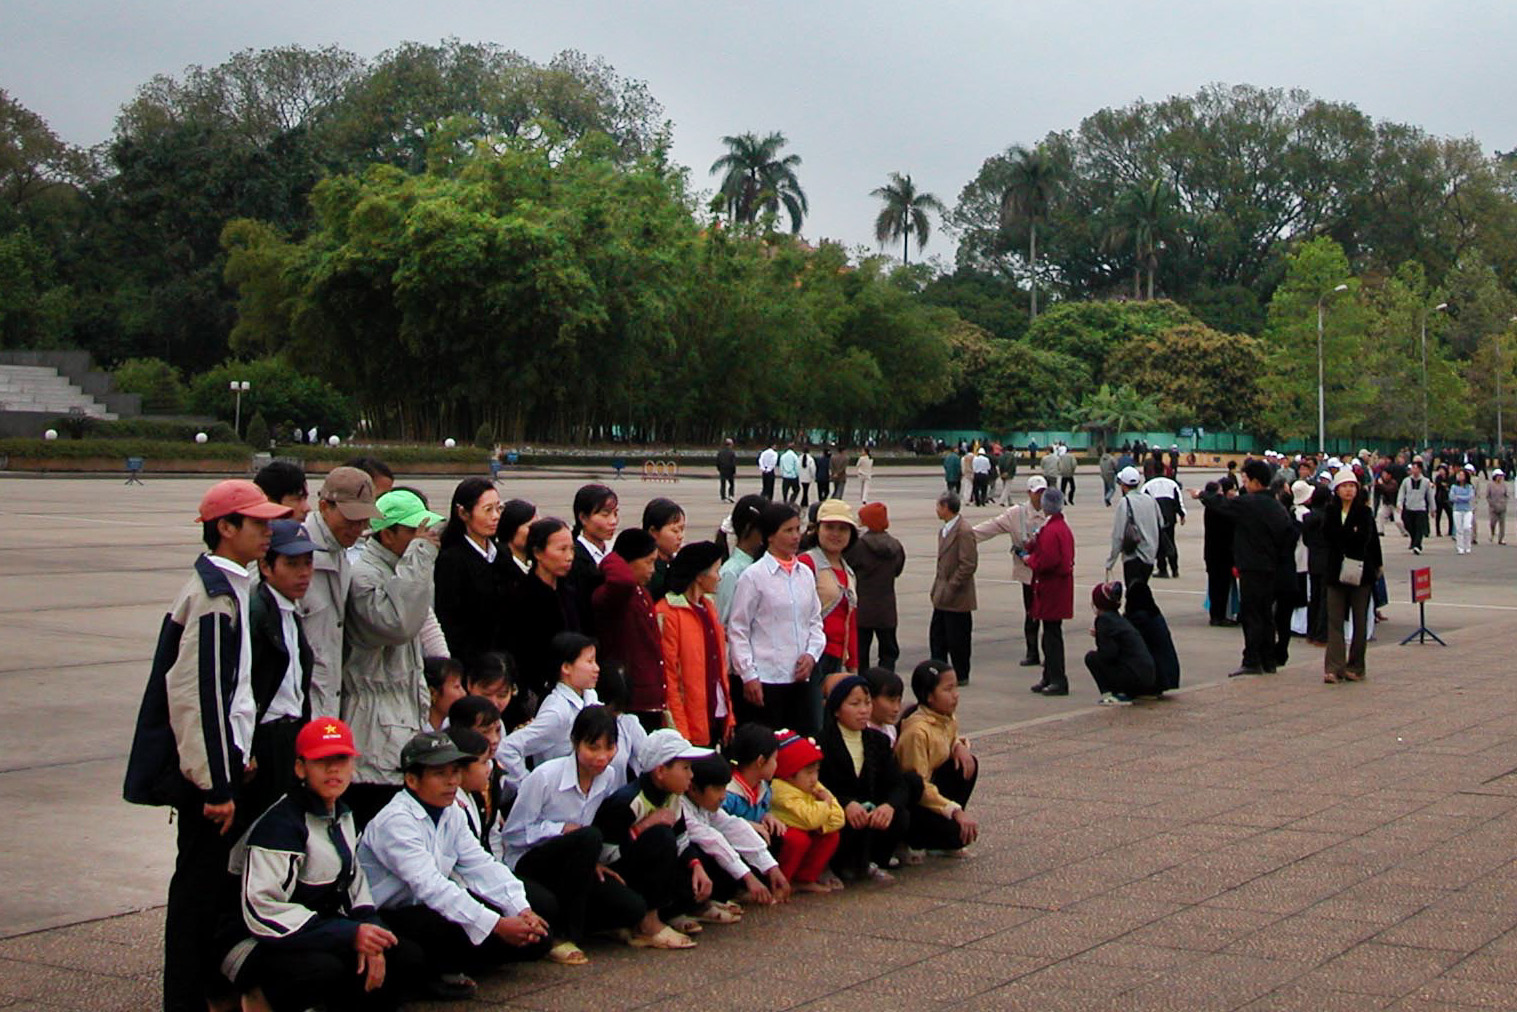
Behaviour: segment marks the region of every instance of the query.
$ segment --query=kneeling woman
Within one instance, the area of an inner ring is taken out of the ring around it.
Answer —
[[[620,744],[617,716],[604,706],[590,705],[579,710],[569,731],[573,754],[542,762],[525,778],[506,824],[504,861],[521,877],[537,882],[555,894],[561,913],[555,927],[558,941],[548,954],[554,961],[575,966],[589,961],[579,946],[587,931],[624,929],[637,926],[646,919],[647,908],[640,896],[600,861],[603,835],[592,823],[602,802],[621,784],[612,762]]]
[[[824,727],[820,741],[823,757],[820,776],[842,806],[846,820],[832,865],[844,879],[868,876],[885,883],[894,879],[886,869],[899,843],[903,842],[910,821],[908,789],[885,734],[868,726],[874,705],[867,680],[857,675],[842,678],[832,688],[826,700]]]
[[[911,848],[948,851],[960,849],[976,841],[979,824],[964,810],[977,780],[977,762],[964,738],[959,736],[955,714],[958,703],[957,675],[952,667],[943,661],[927,660],[915,667],[910,684],[918,703],[903,720],[895,755],[902,771],[920,776],[924,784],[921,798],[912,813],[907,839]]]
[[[273,1012],[305,1009],[315,1005],[366,1010],[392,1010],[419,978],[423,955],[415,944],[400,940],[380,921],[363,869],[354,858],[357,837],[351,813],[339,799],[352,779],[356,749],[351,731],[340,719],[323,717],[308,723],[296,737],[294,771],[299,784],[260,816],[233,852],[230,869],[242,879],[243,938],[232,947],[221,966],[229,979],[246,995],[259,991]]]

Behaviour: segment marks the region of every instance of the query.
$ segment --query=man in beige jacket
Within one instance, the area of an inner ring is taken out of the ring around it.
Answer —
[[[962,502],[957,494],[946,492],[937,498],[936,512],[943,525],[939,533],[936,571],[930,594],[933,607],[929,635],[930,649],[935,659],[951,661],[960,686],[969,682],[973,618],[977,603],[974,576],[978,563],[976,535],[960,518]]]

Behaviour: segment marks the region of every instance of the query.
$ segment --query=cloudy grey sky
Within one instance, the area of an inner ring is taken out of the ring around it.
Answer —
[[[1051,130],[1071,128],[1095,109],[1192,91],[1211,82],[1303,87],[1323,98],[1351,102],[1373,117],[1412,123],[1438,135],[1474,135],[1487,150],[1517,148],[1512,109],[1517,26],[1510,0],[1093,0],[912,3],[901,0],[761,0],[535,0],[265,0],[255,3],[196,0],[5,0],[0,46],[0,87],[44,117],[68,141],[90,145],[108,138],[118,108],[148,76],[221,61],[235,50],[289,44],[336,44],[370,58],[400,41],[493,41],[540,61],[567,47],[603,57],[625,76],[645,79],[675,125],[675,154],[703,187],[724,133],[783,131],[804,162],[799,174],[812,206],[806,235],[872,244],[873,189],[898,170],[951,204],[985,158],[1013,143],[1033,143]],[[926,252],[949,255],[952,241],[936,236]]]

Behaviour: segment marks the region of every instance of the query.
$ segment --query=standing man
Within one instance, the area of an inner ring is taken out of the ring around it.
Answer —
[[[1123,582],[1129,592],[1136,584],[1149,582],[1158,555],[1161,517],[1157,501],[1138,492],[1142,478],[1135,466],[1128,466],[1117,472],[1116,480],[1123,497],[1114,512],[1110,554],[1104,566],[1109,574],[1120,558],[1123,566]]]
[[[1411,463],[1409,476],[1401,483],[1398,495],[1397,506],[1403,525],[1409,533],[1411,551],[1419,556],[1422,552],[1422,543],[1429,529],[1429,514],[1436,509],[1436,493],[1432,482],[1423,475],[1423,466],[1420,456]]]
[[[1240,617],[1245,640],[1241,665],[1229,677],[1275,672],[1277,653],[1275,638],[1274,605],[1280,566],[1293,564],[1293,550],[1297,534],[1294,522],[1278,499],[1268,488],[1271,476],[1268,466],[1260,461],[1250,461],[1243,467],[1245,494],[1235,499],[1226,498],[1219,492],[1190,492],[1191,498],[1199,498],[1208,512],[1218,511],[1234,520],[1234,560],[1239,573]]]
[[[820,455],[816,461],[817,503],[823,502],[830,497],[831,481],[831,466],[832,448],[824,446]]]
[[[1239,623],[1228,615],[1234,583],[1234,564],[1233,547],[1234,525],[1232,518],[1223,511],[1209,510],[1203,513],[1203,558],[1207,579],[1210,618],[1209,625],[1215,627],[1231,627]],[[1237,484],[1231,476],[1225,476],[1216,482],[1207,482],[1206,492],[1215,491],[1230,499],[1237,495]]]
[[[205,1012],[208,998],[225,997],[230,988],[216,970],[215,936],[223,913],[236,909],[236,880],[226,873],[231,847],[254,816],[244,803],[245,769],[251,759],[256,720],[249,627],[250,565],[265,556],[270,542],[269,520],[290,515],[290,508],[269,502],[264,492],[250,480],[217,482],[201,499],[198,518],[206,547],[164,618],[136,726],[123,789],[124,799],[135,804],[174,806],[177,814],[177,858],[168,889],[164,946],[164,1009],[168,1012]]]
[[[303,527],[306,537],[320,549],[314,557],[312,582],[304,598],[296,604],[313,656],[311,687],[311,713],[327,715],[341,713],[344,626],[353,565],[348,550],[358,543],[370,520],[378,516],[373,479],[364,470],[344,465],[329,470],[318,494],[317,508],[307,515]]]
[[[718,450],[716,457],[716,466],[719,478],[719,493],[720,499],[723,503],[732,502],[735,495],[735,478],[737,466],[737,460],[732,438],[725,438],[722,448]]]
[[[1001,485],[997,499],[1002,506],[1011,506],[1016,496],[1012,484],[1017,472],[1016,455],[1013,448],[1008,444],[1002,448],[998,463],[998,468]]]
[[[1104,505],[1110,507],[1115,491],[1115,476],[1117,469],[1117,459],[1109,449],[1103,449],[1099,459],[1099,470],[1103,488]]]
[[[1491,539],[1501,545],[1505,545],[1505,517],[1510,497],[1510,486],[1504,481],[1505,471],[1498,467],[1491,471],[1491,479],[1484,490],[1488,508],[1488,519]]]
[[[972,501],[975,506],[983,506],[988,505],[989,489],[992,471],[992,465],[985,448],[981,447],[976,453],[971,464],[973,477],[972,492]]]
[[[761,479],[761,495],[767,500],[774,500],[775,473],[779,457],[772,438],[757,458],[757,463]]]
[[[1185,522],[1185,512],[1180,485],[1172,477],[1160,475],[1150,479],[1142,486],[1141,491],[1155,500],[1160,508],[1161,523],[1156,576],[1162,578],[1179,576],[1177,544],[1175,538],[1175,526]]]
[[[1027,502],[1010,507],[996,517],[973,526],[977,543],[1004,534],[1010,536],[1013,576],[1021,586],[1021,594],[1024,607],[1024,636],[1026,643],[1026,653],[1019,666],[1041,666],[1039,647],[1040,622],[1033,614],[1032,572],[1021,555],[1047,519],[1040,506],[1048,484],[1042,475],[1032,475],[1027,482]]]
[[[291,518],[297,523],[303,522],[309,511],[308,487],[305,472],[299,464],[288,460],[274,460],[258,471],[253,480],[273,503],[292,508]]]
[[[1057,461],[1057,467],[1059,475],[1059,489],[1068,505],[1073,505],[1073,498],[1075,491],[1075,482],[1077,458],[1069,449],[1067,445],[1061,444]]]
[[[960,519],[962,502],[956,492],[946,491],[937,498],[936,513],[942,524],[939,535],[936,571],[930,594],[933,610],[929,629],[930,651],[934,658],[951,662],[960,685],[969,683],[973,621],[973,612],[977,606],[974,576],[978,562],[975,534]]]
[[[955,450],[949,449],[945,453],[942,459],[942,463],[947,491],[957,494],[960,486],[962,474],[962,467],[961,458]]]
[[[845,446],[840,443],[833,450],[829,464],[831,487],[831,498],[843,500],[848,477],[848,454]]]
[[[1059,458],[1057,445],[1053,445],[1048,448],[1047,453],[1041,458],[1040,465],[1042,472],[1050,487],[1057,487],[1059,479]]]
[[[799,460],[793,441],[787,444],[787,449],[779,456],[777,469],[781,484],[783,501],[788,504],[794,505],[799,497]]]

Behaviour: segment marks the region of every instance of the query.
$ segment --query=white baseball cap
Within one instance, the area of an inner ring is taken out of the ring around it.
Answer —
[[[1045,477],[1041,475],[1032,475],[1027,482],[1027,492],[1032,492],[1047,489],[1048,483]]]
[[[1120,470],[1116,475],[1116,479],[1119,484],[1126,486],[1135,486],[1141,483],[1142,478],[1140,473],[1134,466],[1129,466]]]

